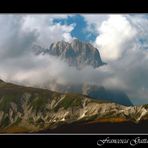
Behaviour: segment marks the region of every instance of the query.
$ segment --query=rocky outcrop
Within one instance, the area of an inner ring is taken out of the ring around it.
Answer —
[[[79,69],[81,69],[85,67],[86,66],[91,66],[95,68],[96,68],[105,64],[106,63],[103,63],[101,59],[100,54],[97,48],[95,48],[89,43],[82,42],[77,39],[75,39],[70,43],[63,41],[59,41],[50,45],[49,49],[43,49],[42,47],[38,46],[34,46],[34,50],[37,55],[40,54],[47,54],[59,57],[61,59],[67,63],[68,63],[69,66],[73,66]]]

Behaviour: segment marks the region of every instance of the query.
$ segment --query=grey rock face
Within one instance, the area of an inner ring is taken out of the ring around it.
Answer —
[[[97,48],[95,48],[89,43],[82,42],[77,39],[75,39],[70,43],[64,41],[60,41],[55,43],[52,43],[49,48],[50,49],[43,49],[39,46],[35,46],[34,48],[36,52],[34,53],[39,54],[47,54],[59,57],[60,58],[66,62],[69,66],[73,66],[79,69],[81,69],[87,65],[92,66],[95,68],[96,68],[103,65],[104,64],[101,59],[100,54]]]

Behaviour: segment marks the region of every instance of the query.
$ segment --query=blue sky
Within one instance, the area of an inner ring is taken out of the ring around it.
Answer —
[[[73,16],[69,16],[66,18],[61,18],[57,19],[59,18],[53,20],[54,23],[57,24],[55,23],[60,23],[62,25],[66,25],[75,24],[75,26],[73,30],[71,32],[71,36],[74,37],[75,37],[82,41],[88,41],[90,42],[95,41],[95,40],[97,36],[98,35],[94,32],[91,32],[85,28],[87,28],[87,23],[84,18],[83,16],[79,15],[75,15]]]

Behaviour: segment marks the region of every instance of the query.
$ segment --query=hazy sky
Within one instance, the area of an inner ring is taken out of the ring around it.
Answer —
[[[120,14],[116,15],[104,14],[68,14],[32,15],[19,15],[7,14],[5,15],[0,15],[0,78],[6,81],[21,83],[25,85],[38,86],[51,85],[54,87],[55,82],[63,84],[68,83],[77,83],[86,81],[109,88],[120,89],[126,92],[127,94],[135,104],[139,104],[148,103],[148,30],[148,14],[126,14],[122,15]],[[48,48],[52,42],[63,40],[70,42],[73,38],[77,38],[83,41],[90,42],[98,49],[104,62],[108,63],[107,65],[100,68],[94,69],[91,67],[87,67],[83,70],[79,71],[74,68],[70,67],[65,63],[54,57],[44,56],[35,56],[32,51],[32,46],[35,44]]]

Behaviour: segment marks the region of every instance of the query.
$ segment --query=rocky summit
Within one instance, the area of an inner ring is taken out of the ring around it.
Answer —
[[[67,125],[79,122],[87,123],[88,122],[97,122],[95,123],[103,122],[107,123],[111,122],[115,123],[120,122],[125,122],[129,121],[135,123],[139,123],[139,121],[148,119],[148,109],[147,105],[139,106],[129,106],[129,107],[114,103],[115,102],[108,102],[100,99],[96,100],[84,95],[69,93],[65,94],[59,93],[44,89],[33,88],[29,87],[25,87],[9,83],[3,82],[5,81],[0,81],[0,133],[7,133],[5,132],[12,133],[21,132],[25,133],[32,132],[38,132],[51,129],[55,129],[63,125]]]
[[[96,68],[105,64],[106,63],[102,62],[99,51],[98,49],[94,47],[89,43],[83,42],[77,39],[75,39],[70,43],[63,41],[59,41],[50,45],[49,49],[44,49],[39,46],[34,46],[34,48],[36,52],[36,54],[47,54],[51,55],[56,56],[65,61],[69,66],[73,66],[79,69],[81,69],[85,67],[86,66],[91,66],[94,68]]]

